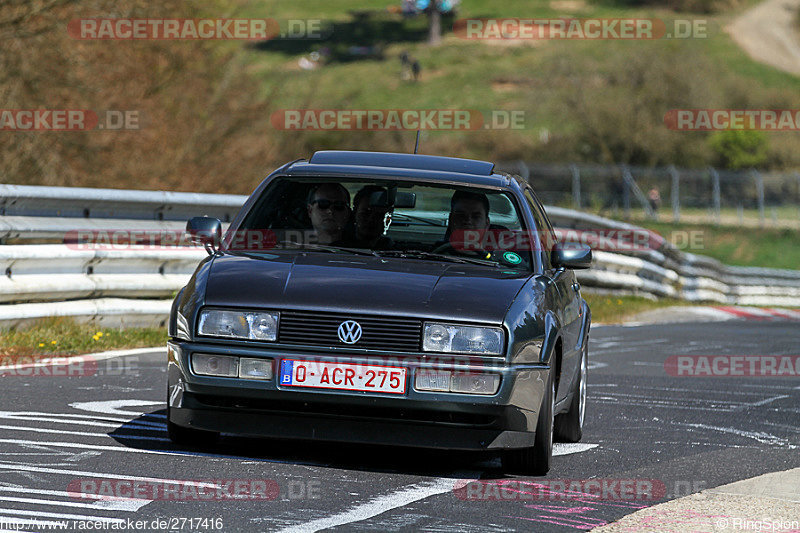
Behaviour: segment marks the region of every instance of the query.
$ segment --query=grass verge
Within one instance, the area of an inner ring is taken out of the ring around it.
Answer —
[[[136,348],[165,345],[167,338],[166,328],[137,328],[119,329],[105,327],[101,328],[96,325],[79,323],[72,319],[61,317],[54,317],[37,321],[29,326],[14,328],[0,332],[0,356],[5,357],[28,356],[61,356],[83,354],[118,349]]]
[[[592,314],[592,323],[598,323],[609,324],[620,323],[642,312],[654,309],[680,305],[692,305],[691,303],[671,298],[662,298],[654,300],[638,296],[622,296],[587,293],[581,294],[588,304]]]
[[[755,228],[736,226],[716,226],[705,224],[691,224],[645,221],[636,223],[659,233],[683,251],[711,257],[729,265],[765,267],[784,269],[800,269],[800,236],[797,229],[763,228]]]

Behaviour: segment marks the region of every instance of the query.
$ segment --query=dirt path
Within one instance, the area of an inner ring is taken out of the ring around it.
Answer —
[[[754,59],[795,75],[800,75],[800,33],[796,24],[797,13],[800,8],[800,0],[767,0],[738,16],[726,29],[736,42]]]

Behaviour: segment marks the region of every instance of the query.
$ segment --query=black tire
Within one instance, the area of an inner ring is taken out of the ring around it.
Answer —
[[[568,412],[556,416],[555,421],[555,435],[556,439],[562,442],[569,442],[573,443],[581,441],[582,436],[582,431],[585,419],[586,401],[586,387],[588,371],[588,354],[585,349],[581,357],[581,361],[578,374],[578,379],[575,384],[569,410]]]
[[[167,428],[168,438],[175,444],[183,446],[194,446],[194,447],[211,445],[218,439],[219,433],[180,426],[174,423],[170,420],[168,407],[167,418]]]
[[[546,394],[543,400],[537,423],[534,446],[530,448],[517,449],[505,451],[502,456],[502,464],[504,471],[522,474],[531,474],[539,476],[546,475],[550,468],[553,446],[555,382],[552,369],[548,374],[548,381],[546,385]]]

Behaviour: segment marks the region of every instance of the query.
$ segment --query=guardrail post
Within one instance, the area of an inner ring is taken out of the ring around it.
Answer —
[[[762,227],[765,225],[765,217],[764,194],[764,187],[763,178],[759,172],[755,170],[752,170],[752,175],[755,181],[756,185],[758,202],[759,220],[759,226]]]
[[[798,216],[800,219],[800,172],[795,172],[794,175],[795,178],[797,183],[797,192],[798,212]]]
[[[709,167],[709,172],[712,179],[712,191],[714,214],[714,220],[716,225],[719,225],[721,216],[720,181],[719,174],[713,167]]]
[[[630,203],[630,198],[631,188],[627,179],[623,179],[623,216],[625,220],[630,219],[630,211],[631,207]]]
[[[646,216],[653,219],[657,219],[657,215],[655,211],[651,206],[648,199],[641,190],[633,177],[629,167],[626,165],[622,165],[622,171],[623,179],[627,186],[625,190],[626,194],[626,219],[629,215],[630,201],[630,193],[632,191],[641,204]]]
[[[679,188],[679,181],[680,177],[676,168],[672,165],[668,168],[671,179],[671,194],[670,192],[673,215],[673,219],[676,223],[680,221],[680,211]]]
[[[581,194],[580,173],[579,169],[576,164],[571,164],[570,167],[572,175],[572,188],[573,204],[575,209],[580,210],[581,208]]]

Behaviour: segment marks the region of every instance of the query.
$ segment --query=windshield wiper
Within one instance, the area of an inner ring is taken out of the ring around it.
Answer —
[[[377,253],[371,250],[355,248],[309,243],[301,244],[291,241],[283,241],[278,244],[285,245],[296,245],[298,250],[303,250],[322,251],[332,253],[348,253],[356,255],[380,257]]]
[[[469,258],[444,254],[435,253],[411,249],[413,250],[384,250],[376,252],[377,255],[384,256],[392,256],[404,258],[413,258],[437,260],[441,260],[451,262],[482,265],[483,266],[499,266],[496,262],[489,260],[474,258]]]

